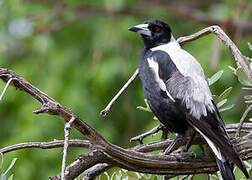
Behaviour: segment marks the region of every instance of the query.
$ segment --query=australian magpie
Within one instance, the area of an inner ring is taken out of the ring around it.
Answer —
[[[161,21],[153,19],[146,21],[142,24],[131,27],[129,30],[140,34],[144,43],[144,46],[141,51],[139,61],[139,73],[142,83],[146,99],[151,109],[160,122],[167,127],[169,131],[174,132],[181,136],[185,135],[190,128],[202,135],[212,150],[216,158],[217,164],[224,180],[235,180],[233,169],[229,161],[233,162],[240,168],[247,178],[250,177],[239,156],[232,145],[225,129],[225,125],[213,100],[206,77],[201,66],[195,58],[185,50],[183,50],[173,36],[169,25]]]

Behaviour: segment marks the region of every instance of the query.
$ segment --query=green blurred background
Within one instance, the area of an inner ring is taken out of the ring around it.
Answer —
[[[71,0],[67,1],[47,0],[0,0],[0,67],[13,70],[37,87],[77,114],[98,131],[110,142],[123,147],[129,147],[136,144],[129,142],[130,137],[140,134],[156,126],[159,122],[152,119],[153,115],[136,109],[140,105],[144,105],[144,96],[139,78],[137,78],[115,104],[106,118],[102,118],[99,113],[134,72],[138,64],[138,58],[142,43],[140,37],[128,31],[128,27],[138,24],[147,19],[156,18],[165,21],[172,27],[173,33],[176,38],[194,33],[210,25],[219,24],[238,46],[244,55],[252,57],[252,52],[248,50],[247,42],[251,41],[252,29],[252,3],[248,0],[195,0],[191,1],[181,0],[160,1],[106,0]],[[41,105],[28,95],[10,86],[0,106],[0,148],[17,143],[33,141],[51,141],[55,139],[64,139],[64,122],[57,117],[46,115],[36,115],[31,112]],[[224,46],[211,34],[198,40],[185,44],[183,48],[187,50],[199,60],[208,78],[220,69],[225,71],[221,79],[211,87],[213,94],[219,94],[225,89],[232,85],[233,89],[227,104],[236,104],[235,108],[222,114],[225,123],[233,123],[238,122],[245,108],[243,97],[247,92],[241,90],[241,86],[227,65],[236,66],[233,58],[228,49]],[[14,157],[19,158],[11,172],[15,174],[14,178],[20,180],[45,179],[60,172],[61,168],[62,148],[50,150],[32,149],[21,150],[5,154],[5,160],[4,167],[6,168]],[[78,155],[86,151],[80,148],[71,148],[68,157],[68,164]],[[75,130],[71,130],[71,138],[84,139],[82,135]],[[145,142],[152,141],[160,137],[148,138]],[[5,84],[0,82],[0,91],[4,88]]]

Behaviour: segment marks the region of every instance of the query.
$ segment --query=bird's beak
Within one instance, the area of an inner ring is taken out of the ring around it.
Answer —
[[[148,28],[148,24],[142,24],[134,26],[133,26],[127,29],[130,31],[136,32],[143,35],[150,36],[151,36],[151,32]]]

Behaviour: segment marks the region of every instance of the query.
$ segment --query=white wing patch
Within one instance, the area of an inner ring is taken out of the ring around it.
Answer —
[[[171,95],[168,91],[167,92],[166,86],[164,82],[159,76],[158,71],[159,73],[159,66],[157,62],[152,58],[148,58],[147,60],[150,68],[151,68],[154,73],[155,77],[155,79],[158,83],[161,90],[166,92],[167,96],[174,102],[175,102],[174,98]]]
[[[219,148],[215,146],[213,142],[206,136],[197,128],[194,126],[193,126],[204,138],[207,142],[209,146],[210,146],[217,158],[223,162],[226,162],[226,160],[222,155]]]
[[[177,41],[172,36],[171,40],[169,43],[155,47],[150,50],[154,51],[159,50],[166,52],[170,57],[173,62],[181,74],[185,77],[191,77],[192,81],[192,86],[191,92],[187,94],[181,93],[181,97],[177,97],[181,99],[182,99],[184,103],[185,101],[186,107],[195,118],[199,119],[202,115],[205,116],[207,115],[207,109],[208,111],[213,112],[215,108],[212,102],[212,95],[211,93],[202,68],[201,66],[195,58],[190,54],[186,51],[182,49],[181,48]],[[179,89],[176,91],[180,91]]]

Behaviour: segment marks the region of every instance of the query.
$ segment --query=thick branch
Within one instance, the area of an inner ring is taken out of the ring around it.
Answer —
[[[75,118],[73,125],[76,129],[88,138],[88,139],[93,145],[90,151],[84,155],[84,159],[80,158],[66,168],[70,173],[66,175],[67,179],[73,179],[82,172],[90,168],[99,163],[107,163],[110,165],[124,168],[130,170],[141,172],[157,174],[166,174],[173,175],[203,173],[211,173],[216,171],[217,169],[214,159],[207,159],[207,157],[196,158],[196,159],[190,156],[186,157],[186,161],[180,162],[179,163],[177,155],[158,155],[141,153],[139,149],[125,149],[109,143],[93,128],[72,112],[67,109],[56,101],[20,77],[15,72],[5,69],[0,69],[0,77],[5,83],[12,79],[10,84],[20,90],[29,94],[37,100],[42,103],[42,107],[34,111],[36,114],[43,113],[60,116],[64,121],[68,122],[72,117]],[[242,67],[248,77],[250,82],[252,82],[252,77],[247,65],[238,49],[222,30],[217,26],[211,26],[191,36],[180,38],[177,40],[182,44],[196,39],[211,32],[217,36],[228,46],[236,60]],[[236,139],[238,144],[236,144],[238,151],[243,159],[251,158],[251,152],[252,142],[248,139],[243,138],[239,139]],[[84,161],[85,167],[81,166]],[[244,149],[245,145],[247,149]]]

